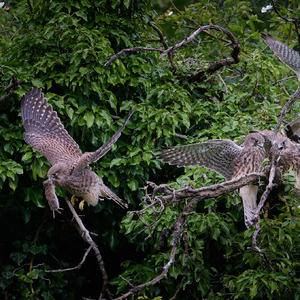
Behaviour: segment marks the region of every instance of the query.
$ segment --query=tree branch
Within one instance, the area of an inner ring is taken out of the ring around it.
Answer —
[[[149,20],[148,25],[151,27],[158,33],[160,40],[160,41],[166,50],[167,49],[169,48],[160,29],[155,25],[151,22]],[[170,62],[172,66],[175,71],[179,69],[178,68],[174,62],[174,60],[173,53],[168,53],[168,55]]]
[[[3,90],[8,94],[2,97],[0,97],[0,102],[4,102],[5,101],[14,95],[14,91],[13,89],[17,88],[19,86],[19,82],[13,75],[10,84]],[[3,73],[2,71],[1,73]]]
[[[102,289],[98,300],[103,299],[104,292],[106,292],[110,299],[112,299],[112,296],[108,288],[108,278],[107,273],[105,269],[104,262],[103,262],[101,254],[96,244],[91,237],[89,232],[84,225],[72,205],[68,198],[66,197],[65,199],[67,204],[73,215],[77,223],[78,224],[77,229],[84,241],[88,243],[93,249],[102,275],[103,282]]]
[[[70,268],[54,270],[45,270],[46,273],[50,273],[63,272],[71,271],[73,270],[80,269],[85,261],[87,256],[92,248],[92,246],[90,246],[86,251],[84,255],[82,260],[81,261],[77,266]]]
[[[155,278],[143,284],[135,286],[126,279],[121,277],[130,286],[130,290],[126,293],[119,297],[113,300],[121,300],[140,291],[149,286],[154,285],[166,276],[169,270],[173,265],[175,261],[175,255],[181,238],[185,238],[185,244],[187,247],[187,237],[184,233],[186,229],[185,227],[187,218],[198,202],[205,199],[218,197],[218,196],[232,191],[245,185],[257,183],[261,178],[266,178],[265,174],[261,173],[253,173],[242,176],[242,177],[211,186],[195,189],[187,186],[182,189],[174,190],[164,183],[158,186],[151,182],[147,182],[153,189],[152,195],[146,194],[145,201],[150,201],[150,204],[148,205],[140,211],[133,211],[129,213],[129,215],[133,213],[142,214],[147,208],[152,207],[158,203],[159,198],[161,205],[171,205],[185,198],[187,203],[182,211],[179,213],[177,218],[170,228],[173,232],[173,238],[171,244],[172,247],[168,263],[162,267],[163,271]],[[161,209],[157,210],[152,212],[159,214]],[[163,193],[163,196],[156,196],[157,193]],[[186,247],[186,256],[188,255]],[[184,276],[181,285],[183,285]],[[187,262],[187,257],[184,258]],[[187,200],[189,197],[191,200]],[[177,295],[175,294],[173,298]]]
[[[147,51],[152,51],[163,52],[163,50],[156,48],[137,47],[136,47],[132,48],[130,48],[124,49],[119,52],[111,57],[104,65],[104,67],[105,67],[109,66],[112,62],[116,60],[121,56],[126,53],[142,51],[142,50]]]

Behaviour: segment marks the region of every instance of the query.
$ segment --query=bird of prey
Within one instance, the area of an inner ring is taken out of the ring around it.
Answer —
[[[54,217],[55,212],[59,212],[59,203],[55,191],[56,186],[66,190],[73,195],[72,200],[73,205],[77,197],[82,197],[83,201],[79,204],[79,208],[83,210],[84,201],[94,206],[97,204],[99,199],[107,198],[113,200],[122,207],[127,207],[127,204],[110,190],[96,173],[91,170],[89,164],[98,160],[109,151],[120,136],[127,123],[132,114],[134,109],[130,112],[128,117],[120,129],[105,143],[100,148],[94,152],[88,152],[82,153],[78,145],[64,128],[57,114],[48,103],[41,90],[37,88],[31,88],[21,101],[21,113],[23,122],[25,129],[24,138],[25,142],[34,148],[46,157],[52,165],[47,174],[48,179],[44,183],[45,187],[45,194]]]
[[[292,166],[295,173],[296,180],[295,187],[300,190],[300,145],[291,141],[288,137],[285,137],[278,133],[276,137],[278,145],[279,155],[276,160],[276,164],[283,173],[287,172]],[[252,131],[260,134],[264,137],[265,141],[264,145],[272,143],[273,132],[268,130],[264,130],[262,131]],[[267,153],[269,151],[265,148]],[[271,147],[266,147],[269,148]]]
[[[263,147],[264,139],[259,133],[250,133],[245,139],[242,147],[232,141],[227,139],[219,139],[193,144],[173,147],[162,150],[158,157],[163,161],[179,167],[192,166],[194,165],[203,166],[216,172],[223,176],[227,181],[254,172],[261,172],[262,164],[267,155]],[[248,185],[240,188],[240,195],[243,201],[244,211],[244,218],[247,228],[251,228],[254,221],[253,218],[253,212],[257,206],[256,199],[258,186],[252,185]]]
[[[296,73],[297,77],[300,82],[300,57],[299,53],[295,51],[269,34],[261,34],[261,36],[270,48],[280,60]]]

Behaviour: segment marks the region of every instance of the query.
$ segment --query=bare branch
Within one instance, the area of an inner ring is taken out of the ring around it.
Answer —
[[[226,34],[230,39],[232,44],[238,46],[240,46],[239,45],[233,34],[229,31],[228,30],[216,25],[205,25],[196,30],[195,32],[188,37],[187,37],[181,42],[175,45],[164,51],[163,52],[160,56],[160,57],[164,57],[166,55],[170,52],[180,48],[194,40],[194,39],[197,35],[203,31],[208,29],[212,29],[220,31]],[[238,51],[239,53],[239,48]]]
[[[73,215],[78,225],[77,228],[83,240],[89,244],[93,249],[102,275],[103,283],[101,293],[98,300],[103,299],[104,292],[106,292],[110,299],[112,299],[112,296],[108,288],[108,278],[107,273],[105,269],[104,262],[103,262],[101,254],[96,244],[91,237],[89,232],[84,225],[72,205],[68,198],[66,197],[65,199],[67,204]]]
[[[11,81],[9,85],[4,89],[4,93],[5,92],[8,94],[0,98],[0,102],[3,102],[8,99],[14,95],[14,89],[18,87],[19,85],[19,81],[13,76]],[[1,74],[2,72],[4,76],[4,74],[2,71]]]
[[[62,269],[54,270],[45,270],[46,273],[50,273],[65,272],[74,270],[79,269],[80,269],[85,261],[87,256],[92,248],[92,246],[90,246],[86,251],[81,262],[76,266],[71,268]]]
[[[104,67],[105,67],[109,66],[112,62],[116,60],[121,56],[126,53],[142,51],[142,50],[147,51],[152,51],[163,52],[163,50],[156,48],[137,47],[136,47],[132,48],[130,48],[124,49],[119,52],[111,57],[104,65]]]
[[[160,42],[161,42],[165,49],[167,49],[169,48],[160,29],[155,25],[151,22],[149,20],[148,25],[151,27],[157,32],[160,38]],[[173,53],[168,53],[168,56],[171,64],[175,71],[176,70],[178,69],[178,68],[174,62],[174,60]]]
[[[275,5],[275,1],[273,0],[271,0],[273,8],[273,9],[275,12],[279,17],[287,22],[290,22],[294,24],[295,28],[296,29],[294,29],[297,35],[299,47],[299,51],[300,49],[300,36],[298,20],[297,16],[293,19],[289,19],[281,15],[278,10],[276,6]]]

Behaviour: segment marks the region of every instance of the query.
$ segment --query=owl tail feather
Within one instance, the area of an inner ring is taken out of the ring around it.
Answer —
[[[101,190],[103,197],[104,197],[108,199],[112,200],[118,204],[120,206],[125,209],[126,208],[128,208],[128,204],[126,203],[120,198],[110,190],[107,186],[103,185],[101,186]]]

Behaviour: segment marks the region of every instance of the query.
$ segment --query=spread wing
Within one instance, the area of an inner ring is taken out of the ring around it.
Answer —
[[[22,118],[25,129],[24,138],[25,142],[34,148],[46,157],[52,165],[56,164],[60,157],[67,155],[79,157],[83,154],[82,153],[77,143],[72,138],[65,129],[55,111],[54,112],[52,106],[47,103],[47,99],[45,99],[41,89],[35,88],[31,88],[21,101],[21,110]]]
[[[233,160],[242,153],[243,148],[235,144],[233,141],[225,139],[219,139],[217,140],[213,140],[206,142],[182,146],[178,146],[162,150],[162,153],[158,155],[158,158],[173,165],[177,165],[178,167],[191,166],[196,165],[205,167],[215,171],[221,175],[227,180],[231,180],[232,176]]]
[[[293,141],[297,143],[300,143],[300,116],[294,120],[287,124],[283,129],[283,134],[287,137]]]
[[[299,80],[300,80],[300,54],[295,51],[269,34],[261,34],[261,36],[267,44],[279,59],[296,73]]]
[[[129,120],[132,115],[135,108],[133,108],[130,112],[127,118],[124,123],[118,131],[105,143],[97,150],[94,152],[85,152],[80,159],[74,168],[72,172],[73,174],[78,171],[82,170],[85,166],[91,163],[96,161],[106,154],[113,146],[115,142],[119,139],[123,130],[127,124]]]

